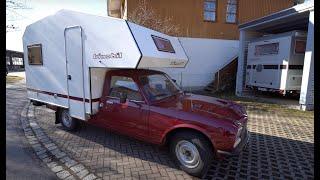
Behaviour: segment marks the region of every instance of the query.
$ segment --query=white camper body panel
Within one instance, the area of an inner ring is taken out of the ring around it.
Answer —
[[[159,32],[155,31],[149,29],[130,22],[128,24],[137,43],[141,52],[143,55],[139,64],[137,68],[153,68],[170,67],[170,68],[174,67],[178,67],[184,68],[187,63],[187,58],[184,50],[180,43],[178,38],[169,36]],[[160,37],[162,38],[169,39],[173,47],[174,53],[170,53],[163,51],[158,50],[152,36]],[[160,61],[159,58],[165,59]]]
[[[275,91],[282,90],[283,92],[290,91],[298,91],[300,90],[302,74],[302,69],[304,57],[304,53],[295,53],[295,44],[297,40],[304,41],[306,40],[306,36],[304,32],[298,31],[292,31],[290,32],[262,37],[250,42],[248,45],[247,68],[247,75],[246,84],[251,87],[257,87],[258,89]],[[270,48],[268,49],[256,49],[260,47],[265,48]]]
[[[99,108],[99,98],[101,97],[104,83],[105,74],[109,68],[138,68],[161,67],[184,67],[188,61],[188,59],[178,39],[123,20],[110,17],[103,17],[65,10],[61,10],[55,14],[44,18],[28,26],[25,31],[23,37],[24,54],[26,75],[26,80],[28,91],[28,98],[34,100],[60,107],[69,108],[71,116],[80,119],[84,120],[88,119],[89,115],[95,114]],[[28,58],[28,46],[41,44],[42,65],[30,65]],[[175,53],[163,52],[159,52],[152,37],[154,35],[170,42]]]

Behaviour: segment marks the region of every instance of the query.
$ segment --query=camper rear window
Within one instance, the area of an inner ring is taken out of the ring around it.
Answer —
[[[175,52],[171,43],[168,39],[163,38],[152,35],[151,35],[156,46],[159,51],[167,52],[171,53],[175,53]]]
[[[28,52],[28,61],[30,65],[41,65],[43,64],[42,55],[42,48],[41,44],[35,44],[37,45],[33,45],[27,46]]]
[[[255,48],[255,56],[270,55],[274,54],[278,54],[279,50],[279,43],[269,43],[271,44],[256,45]]]

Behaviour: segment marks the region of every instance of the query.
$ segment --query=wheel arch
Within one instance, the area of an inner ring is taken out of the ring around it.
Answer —
[[[207,131],[201,128],[196,126],[181,125],[172,128],[168,130],[167,131],[162,139],[162,143],[163,145],[167,145],[169,140],[177,133],[180,132],[191,131],[201,135],[207,139],[210,143],[211,147],[214,152],[216,151],[216,148],[214,140],[212,140],[212,139]]]

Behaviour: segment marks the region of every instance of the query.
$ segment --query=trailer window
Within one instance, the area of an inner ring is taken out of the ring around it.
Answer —
[[[270,44],[256,45],[255,48],[255,56],[270,55],[274,54],[278,54],[279,50],[279,43],[268,43]]]
[[[110,91],[109,96],[114,97],[120,98],[120,93],[125,93],[127,94],[127,98],[130,100],[142,101],[142,97],[139,91],[138,87],[132,78],[123,76],[112,76],[111,78]]]
[[[27,46],[28,52],[28,61],[30,65],[41,65],[43,64],[42,55],[42,48],[41,44],[35,44],[37,45],[33,45]]]
[[[152,35],[151,35],[156,46],[159,51],[167,52],[171,53],[175,53],[175,52],[171,43],[170,40],[163,38]]]
[[[295,53],[298,54],[304,54],[306,49],[306,41],[300,40],[296,40],[295,43]]]

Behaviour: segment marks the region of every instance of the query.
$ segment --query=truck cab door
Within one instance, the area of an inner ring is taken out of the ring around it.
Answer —
[[[131,77],[121,76],[111,76],[110,82],[109,91],[105,99],[106,99],[103,106],[99,112],[100,116],[99,117],[100,121],[105,127],[110,128],[123,134],[129,135],[142,140],[147,140],[149,132],[147,125],[148,116],[149,110],[149,106],[145,102],[140,92],[138,87]],[[127,93],[127,99],[125,103],[120,103],[120,93]]]

